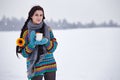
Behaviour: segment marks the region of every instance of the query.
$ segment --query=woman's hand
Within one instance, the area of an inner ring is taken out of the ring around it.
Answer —
[[[43,38],[41,41],[37,41],[36,39],[35,44],[36,45],[43,45],[47,43],[48,41],[48,39],[47,38]]]

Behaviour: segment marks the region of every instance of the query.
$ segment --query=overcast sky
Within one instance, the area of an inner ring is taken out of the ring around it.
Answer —
[[[28,13],[31,7],[35,5],[40,5],[44,8],[47,21],[48,19],[49,21],[52,17],[53,20],[57,20],[66,18],[69,22],[74,22],[81,21],[82,23],[91,22],[93,19],[96,23],[100,23],[104,21],[110,21],[108,20],[113,19],[115,21],[120,23],[120,0],[0,0],[0,19],[4,15],[8,17],[17,17],[19,20],[22,17],[27,18]]]

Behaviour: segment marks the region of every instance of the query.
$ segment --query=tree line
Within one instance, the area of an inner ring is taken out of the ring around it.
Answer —
[[[111,21],[110,19],[108,23],[104,22],[100,24],[96,24],[95,21],[91,21],[90,23],[83,24],[80,22],[78,22],[74,23],[76,22],[71,23],[66,20],[66,19],[55,21],[51,19],[52,20],[45,20],[45,22],[49,25],[50,25],[51,28],[59,30],[62,29],[62,30],[69,29],[85,28],[89,28],[102,27],[120,27],[120,25],[112,20]],[[22,26],[24,25],[25,19],[24,18],[18,19],[14,17],[10,18],[3,16],[1,20],[0,21],[0,31],[17,31],[21,30]]]

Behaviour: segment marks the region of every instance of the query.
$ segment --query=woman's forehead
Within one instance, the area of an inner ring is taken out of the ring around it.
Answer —
[[[36,10],[35,13],[42,14],[43,14],[43,11],[41,10]]]

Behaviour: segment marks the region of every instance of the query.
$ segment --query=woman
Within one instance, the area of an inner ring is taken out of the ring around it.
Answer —
[[[17,46],[16,49],[16,53],[19,53],[28,60],[26,61],[27,67],[27,76],[29,80],[42,80],[43,76],[45,80],[55,80],[56,76],[56,72],[57,68],[56,62],[54,58],[53,52],[55,51],[58,44],[55,37],[54,37],[53,33],[51,29],[44,21],[45,17],[43,8],[39,6],[33,6],[29,12],[28,17],[28,18],[25,23],[21,31],[20,39],[21,38],[23,38],[25,42],[23,46]],[[43,37],[42,40],[36,40],[36,33],[39,33],[37,32],[42,33],[43,33]]]

